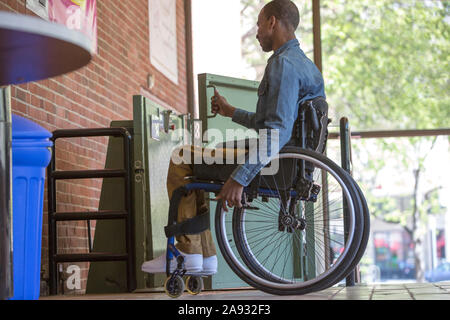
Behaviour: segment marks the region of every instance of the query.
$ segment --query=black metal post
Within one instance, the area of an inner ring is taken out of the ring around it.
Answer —
[[[57,263],[53,260],[57,253],[57,228],[56,221],[54,218],[56,211],[56,181],[51,174],[56,170],[55,153],[56,138],[52,137],[51,140],[53,142],[52,149],[52,157],[49,165],[47,169],[47,173],[48,213],[48,245],[49,267],[49,295],[57,295],[58,276]]]
[[[11,119],[10,96],[10,87],[0,87],[0,300],[4,300],[13,296],[13,279],[12,234],[12,201],[11,197],[12,181],[11,176],[12,172],[11,153]]]
[[[341,158],[341,167],[345,170],[351,175],[351,160],[350,137],[350,131],[348,118],[344,117],[340,119],[340,136]],[[344,228],[345,240],[347,240],[348,230],[348,205],[346,199],[344,198],[343,206],[344,208]],[[346,278],[346,286],[355,286],[355,272],[353,269]]]
[[[127,133],[123,135],[123,153],[124,169],[127,171],[124,177],[125,191],[125,209],[128,213],[125,220],[126,228],[126,236],[127,260],[127,287],[129,292],[133,291],[136,289],[135,258],[134,216],[133,204],[131,188],[132,183],[131,179],[132,175],[132,165],[130,162],[132,149],[131,142],[131,135]]]

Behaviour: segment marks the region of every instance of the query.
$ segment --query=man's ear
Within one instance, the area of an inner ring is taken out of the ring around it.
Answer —
[[[272,29],[276,27],[275,26],[277,22],[277,21],[276,17],[272,15],[273,16],[270,16],[268,20],[269,20],[269,25]]]

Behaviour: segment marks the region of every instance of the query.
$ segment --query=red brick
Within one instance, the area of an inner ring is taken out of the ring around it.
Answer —
[[[177,39],[179,84],[175,85],[150,64],[148,37],[148,0],[123,1],[97,1],[98,30],[98,55],[94,57],[89,65],[70,74],[12,87],[12,112],[33,120],[51,131],[58,129],[98,127],[109,127],[111,120],[130,120],[132,116],[132,97],[146,87],[148,73],[154,74],[156,79],[155,87],[150,92],[165,103],[174,107],[181,112],[186,112],[186,79],[184,25],[184,8],[182,0],[177,0]],[[57,142],[56,155],[58,170],[103,168],[106,156],[107,138],[100,139],[68,139]],[[57,186],[57,210],[97,210],[102,179],[79,181],[58,181]],[[58,223],[59,248],[61,252],[87,251],[87,231],[84,224]],[[25,6],[25,0],[0,0],[0,10],[12,11],[20,13],[32,14]],[[42,257],[49,257],[46,251],[48,236],[47,218],[45,216],[43,230],[43,250]],[[85,287],[89,263],[78,264],[82,269],[82,277],[83,291]],[[91,225],[93,235],[95,232],[95,221]],[[42,260],[43,265],[47,265],[47,258]],[[43,208],[47,209],[46,202]]]

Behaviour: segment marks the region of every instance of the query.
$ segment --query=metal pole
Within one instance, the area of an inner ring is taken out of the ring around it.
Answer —
[[[10,95],[10,87],[0,87],[0,300],[4,300],[13,296],[13,253],[12,246],[13,242],[12,207],[12,180],[11,143],[11,118]]]
[[[52,136],[51,141],[53,142],[52,149],[52,157],[49,165],[47,169],[47,183],[48,205],[48,248],[49,270],[49,294],[54,295],[58,294],[58,276],[57,263],[55,259],[57,252],[57,225],[54,216],[56,212],[56,180],[52,176],[52,172],[56,171],[56,165],[55,148],[56,140]]]
[[[407,137],[420,137],[429,136],[446,135],[450,135],[450,128],[440,128],[436,129],[423,129],[401,130],[372,131],[351,132],[351,137],[360,139],[377,138]],[[340,134],[336,132],[330,132],[327,139],[338,139],[340,136]]]
[[[314,61],[318,69],[322,72],[322,59],[321,36],[321,19],[320,4],[320,0],[312,0],[313,23],[313,39],[314,57]]]
[[[320,72],[322,72],[322,59],[321,36],[321,21],[320,0],[312,0],[313,22],[313,38],[314,60],[315,63]],[[323,218],[324,222],[324,236],[325,258],[325,265],[327,269],[328,269],[332,262],[331,255],[330,239],[329,230],[329,213],[328,195],[325,190],[328,190],[328,184],[326,174],[323,174],[321,178],[322,182],[323,206],[323,210],[324,214]]]
[[[350,133],[349,122],[347,118],[344,117],[340,119],[340,130],[341,162],[341,167],[345,170],[351,175],[351,161],[350,138]],[[344,228],[345,240],[347,240],[348,228],[348,205],[345,197],[343,202],[344,214]],[[346,278],[346,286],[355,286],[355,272],[353,269]]]
[[[131,145],[131,135],[127,134],[123,134],[123,154],[124,168],[127,172],[124,179],[125,201],[125,209],[128,213],[125,221],[126,227],[126,237],[127,259],[127,288],[129,292],[135,291],[137,284],[136,280],[135,257],[135,248],[134,225],[134,216],[131,181],[132,173],[131,154],[132,150]]]
[[[194,119],[198,119],[198,110],[196,110],[194,90],[194,82],[193,59],[193,48],[192,25],[192,0],[185,0],[184,3],[185,25],[185,47],[186,63],[187,97],[187,106],[188,112],[192,115]]]

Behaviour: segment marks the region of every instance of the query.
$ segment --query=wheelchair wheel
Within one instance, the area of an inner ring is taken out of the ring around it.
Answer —
[[[325,285],[321,287],[317,286],[314,291],[325,289],[337,283],[347,277],[350,272],[352,272],[361,259],[365,252],[370,234],[370,215],[365,197],[359,186],[349,174],[349,178],[356,189],[362,206],[363,220],[363,229],[361,241],[359,247],[355,256],[346,269],[342,271],[340,276],[336,275],[334,283],[325,283]],[[236,246],[238,251],[243,259],[242,259],[252,272],[258,274],[262,277],[266,277],[270,280],[276,281],[276,278],[270,277],[270,273],[261,272],[261,268],[255,267],[251,258],[248,258],[248,248],[242,243],[245,243],[239,232],[233,232],[234,236],[239,239]],[[239,222],[239,213],[235,213],[233,216],[233,221],[234,231],[240,230]]]
[[[164,283],[164,287],[166,294],[172,298],[176,298],[180,297],[183,293],[185,289],[185,285],[183,280],[181,276],[176,276],[174,277],[168,277]]]
[[[203,289],[203,280],[201,276],[188,276],[186,279],[186,288],[189,294],[194,295],[198,295]]]
[[[232,215],[226,213],[218,203],[216,213],[216,233],[219,246],[226,261],[238,276],[252,286],[266,292],[280,295],[293,294],[303,294],[323,289],[342,280],[355,262],[363,236],[364,222],[363,205],[353,179],[343,169],[321,154],[315,152],[293,147],[283,149],[278,157],[279,169],[275,175],[262,176],[257,197],[245,208],[235,209]],[[315,167],[312,179],[316,193],[305,197],[299,197],[288,181],[299,182],[292,178],[297,175],[299,161]],[[344,203],[348,208],[348,215],[344,215]]]
[[[354,185],[357,190],[362,205],[363,223],[363,233],[361,241],[359,247],[355,256],[353,260],[348,267],[346,271],[344,271],[344,278],[352,271],[353,271],[356,266],[360,261],[366,250],[370,234],[370,214],[365,197],[363,193],[358,184],[357,184],[350,175],[351,180],[353,181]]]

